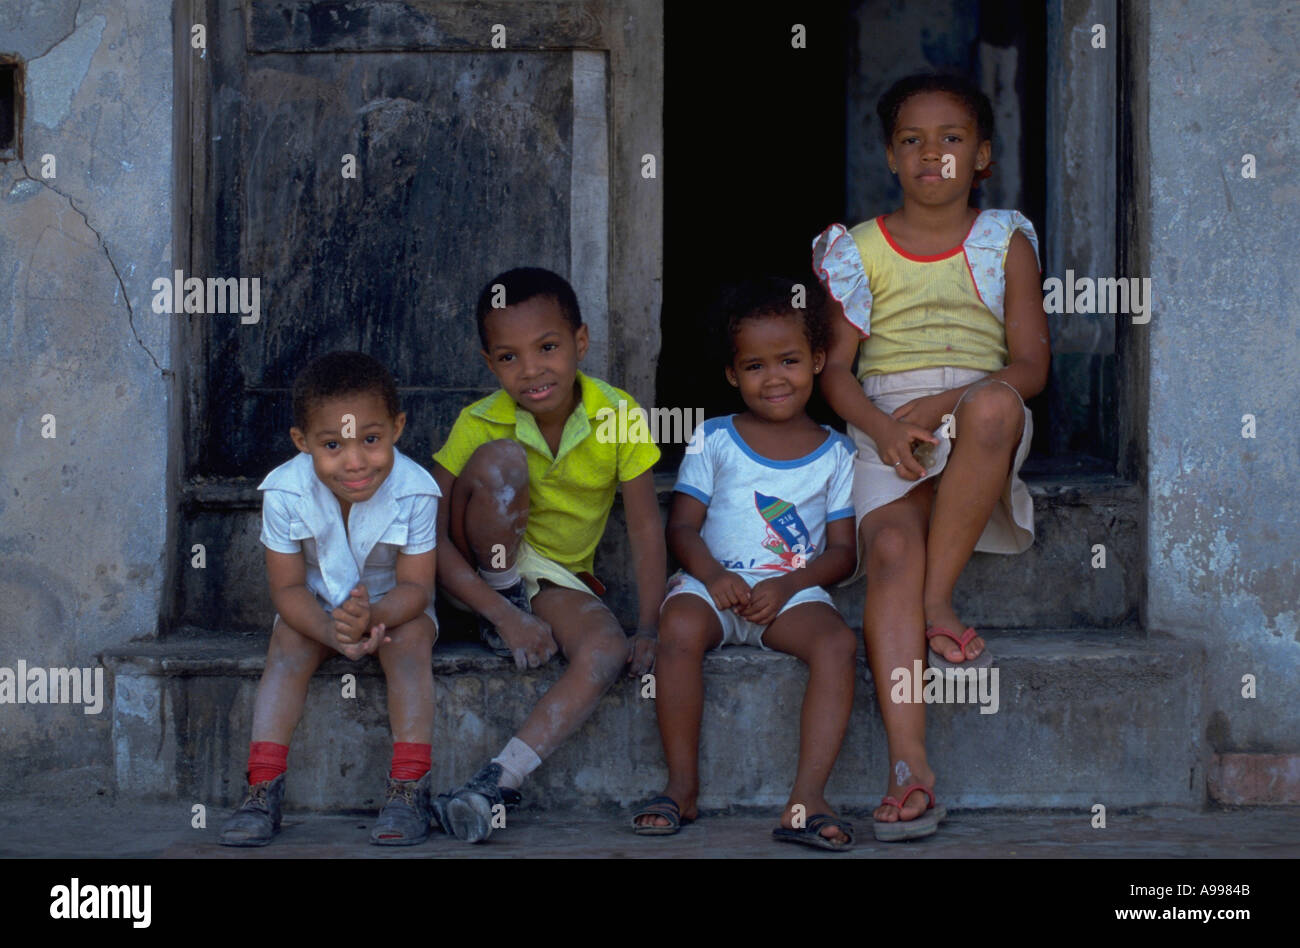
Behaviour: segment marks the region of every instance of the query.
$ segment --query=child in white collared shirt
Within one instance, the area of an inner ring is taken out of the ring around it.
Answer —
[[[271,596],[277,610],[265,668],[256,697],[246,799],[221,832],[223,846],[265,846],[279,830],[289,740],[302,713],[309,681],[321,662],[336,652],[354,660],[375,653],[385,672],[394,747],[385,803],[370,839],[378,845],[410,845],[427,839],[432,812],[429,791],[433,709],[431,651],[437,636],[434,599],[437,502],[441,492],[429,473],[394,447],[405,425],[392,375],[379,362],[359,352],[334,352],[315,360],[298,376],[293,389],[294,426],[289,433],[301,453],[272,471],[258,488],[264,492],[262,532]]]

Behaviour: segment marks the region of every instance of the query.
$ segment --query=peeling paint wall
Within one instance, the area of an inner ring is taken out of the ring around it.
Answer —
[[[1224,5],[1155,0],[1150,13],[1150,257],[1154,312],[1150,326],[1149,622],[1152,628],[1201,637],[1207,646],[1207,738],[1213,751],[1300,751],[1300,521],[1300,443],[1294,417],[1300,397],[1300,284],[1290,258],[1300,235],[1300,190],[1293,159],[1300,147],[1300,8],[1260,0]],[[1244,154],[1254,154],[1257,178],[1242,178]],[[1257,698],[1242,697],[1242,678],[1256,676]],[[1255,418],[1256,438],[1242,437],[1247,413]]]
[[[149,310],[151,280],[169,271],[171,218],[172,62],[170,5],[152,0],[5,3],[0,11],[0,53],[19,56],[26,64],[23,162],[0,162],[0,414],[6,421],[0,471],[0,664],[89,667],[102,647],[156,633],[165,553],[169,324]],[[110,761],[108,714],[88,717],[77,707],[0,704],[1,784],[35,771]],[[53,438],[42,436],[45,415],[54,415]]]

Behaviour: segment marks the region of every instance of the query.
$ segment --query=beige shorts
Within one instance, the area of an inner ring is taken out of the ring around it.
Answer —
[[[516,557],[515,566],[525,586],[525,592],[529,600],[536,596],[540,589],[540,581],[545,580],[557,586],[583,592],[594,597],[599,598],[593,590],[578,576],[565,567],[543,556],[525,541],[521,541]],[[473,612],[468,606],[444,590],[442,594],[449,603],[462,611]]]
[[[934,458],[926,468],[926,476],[915,481],[904,479],[880,459],[874,441],[850,423],[848,432],[858,450],[854,463],[853,500],[856,526],[860,529],[862,519],[870,512],[906,495],[919,484],[940,476],[953,446],[940,425],[933,433],[939,442],[933,449]],[[1034,538],[1033,503],[1026,486],[1018,475],[1029,450],[1033,432],[1032,416],[1021,400],[1024,417],[1024,429],[1001,495],[975,547],[978,552],[1017,554],[1029,548]],[[864,392],[878,409],[888,414],[911,400],[967,385],[990,374],[980,370],[950,367],[939,367],[868,376],[862,380]],[[854,574],[842,583],[849,583],[861,576],[863,570],[862,551],[859,547],[859,562]]]

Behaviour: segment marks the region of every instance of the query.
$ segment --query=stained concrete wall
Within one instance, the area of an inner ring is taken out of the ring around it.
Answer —
[[[44,665],[91,665],[98,650],[155,632],[166,558],[170,323],[151,314],[149,282],[170,267],[172,50],[170,18],[152,0],[54,0],[31,13],[15,4],[0,6],[0,50],[27,60],[23,166],[0,162],[0,416],[9,421],[0,471],[0,667],[23,660]],[[1296,751],[1300,736],[1297,551],[1300,547],[1300,500],[1292,487],[1300,456],[1290,415],[1300,398],[1297,275],[1285,262],[1300,228],[1294,215],[1300,191],[1286,159],[1297,151],[1295,68],[1300,15],[1257,0],[1226,8],[1157,1],[1151,6],[1149,44],[1150,148],[1135,157],[1150,168],[1149,260],[1156,307],[1150,333],[1149,616],[1153,628],[1195,636],[1207,645],[1206,736],[1215,751]],[[78,708],[0,705],[0,783],[34,771],[110,759],[106,716],[84,716]],[[1240,698],[1243,674],[1258,676],[1259,698]],[[1241,179],[1241,154],[1255,154],[1259,177]],[[1259,436],[1243,440],[1241,415],[1254,414]],[[41,179],[43,154],[56,156],[57,177]],[[41,416],[55,415],[57,437],[41,438]]]
[[[1207,644],[1207,738],[1214,751],[1300,751],[1300,508],[1296,482],[1300,453],[1294,418],[1300,399],[1300,280],[1290,260],[1300,236],[1300,189],[1293,160],[1300,146],[1297,70],[1300,53],[1300,8],[1257,0],[1225,5],[1153,0],[1149,22],[1150,155],[1145,157],[1150,171],[1150,274],[1155,305],[1150,325],[1149,620],[1151,627],[1197,636]],[[1258,698],[1242,698],[1242,677],[1257,676]],[[1255,155],[1257,178],[1242,178],[1243,154]],[[1245,414],[1255,417],[1256,438],[1242,437]]]
[[[172,38],[169,5],[150,0],[65,1],[0,5],[0,51],[26,61],[23,161],[0,162],[0,412],[6,423],[0,464],[0,665],[91,666],[103,647],[156,633],[165,553],[169,325],[150,311],[150,281],[169,270],[172,161]],[[42,770],[109,761],[109,713],[86,716],[79,707],[0,704],[0,785]],[[54,438],[42,437],[42,417],[54,415]]]

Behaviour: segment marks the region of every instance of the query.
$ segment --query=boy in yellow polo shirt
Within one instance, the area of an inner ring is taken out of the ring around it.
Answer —
[[[629,394],[576,370],[590,342],[574,292],[565,279],[542,268],[519,268],[494,277],[480,294],[476,312],[483,357],[503,388],[463,409],[443,447],[433,457],[435,478],[447,501],[438,508],[438,538],[442,542],[437,580],[452,601],[478,614],[482,638],[501,655],[513,657],[518,668],[540,666],[561,650],[569,665],[502,750],[461,788],[435,799],[435,816],[443,829],[470,843],[488,839],[496,805],[518,805],[521,782],[588,718],[622,669],[639,678],[653,663],[658,614],[666,582],[666,548],[651,468],[661,455],[652,441],[635,437],[645,426],[631,425],[630,436],[607,437],[611,425],[601,422],[624,401],[628,418],[638,408]],[[597,598],[605,590],[592,574],[594,553],[621,483],[638,588],[639,626],[630,643],[614,614]]]

